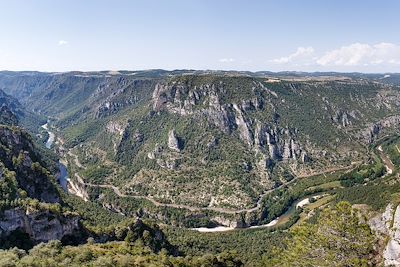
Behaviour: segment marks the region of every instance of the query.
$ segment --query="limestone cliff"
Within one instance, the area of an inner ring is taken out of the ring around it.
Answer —
[[[75,215],[59,215],[47,210],[42,211],[29,208],[14,208],[12,209],[8,209],[1,213],[0,228],[0,240],[9,238],[12,235],[17,232],[27,233],[32,242],[35,243],[46,242],[52,240],[61,240],[75,236],[79,236],[81,229],[79,222],[79,217]]]
[[[397,206],[392,204],[389,204],[383,213],[376,216],[369,221],[371,227],[378,235],[381,240],[385,240],[385,246],[383,252],[382,251],[385,266],[400,266],[400,205]]]
[[[242,99],[239,103],[223,101],[227,92],[226,86],[223,82],[206,84],[195,85],[173,82],[175,83],[160,83],[156,85],[153,94],[153,111],[158,112],[164,111],[183,116],[192,116],[199,119],[204,118],[223,132],[227,134],[234,134],[236,131],[240,138],[250,149],[254,148],[257,152],[262,154],[271,161],[279,161],[298,160],[303,163],[309,160],[310,157],[303,145],[300,144],[298,137],[299,129],[280,128],[273,120],[267,121],[256,120],[252,118],[257,111],[268,112],[265,108],[266,103],[271,104],[270,97],[277,98],[277,94],[266,88],[261,83],[253,83],[253,89],[254,95],[250,95],[248,99]],[[264,92],[264,96],[259,91]]]

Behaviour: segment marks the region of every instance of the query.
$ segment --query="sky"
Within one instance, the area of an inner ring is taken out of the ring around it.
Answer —
[[[270,71],[400,72],[400,1],[393,0],[254,0],[68,0],[0,0],[0,70],[72,71],[163,69],[202,69]]]

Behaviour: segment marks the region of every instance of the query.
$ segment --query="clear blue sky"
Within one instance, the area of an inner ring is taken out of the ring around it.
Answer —
[[[195,69],[280,70],[329,71],[400,72],[400,1],[392,0],[281,0],[277,1],[225,0],[146,0],[139,1],[108,0],[0,0],[0,69],[19,70],[39,70],[43,71],[145,69],[153,68],[174,69],[190,68]]]

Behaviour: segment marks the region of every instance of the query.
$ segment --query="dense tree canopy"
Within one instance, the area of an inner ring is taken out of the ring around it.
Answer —
[[[322,211],[316,224],[305,223],[290,230],[291,236],[287,238],[283,249],[277,249],[275,257],[268,259],[264,259],[263,264],[269,266],[373,266],[374,245],[375,239],[370,229],[358,211],[353,209],[349,203],[345,202],[340,202],[332,209],[326,209]]]

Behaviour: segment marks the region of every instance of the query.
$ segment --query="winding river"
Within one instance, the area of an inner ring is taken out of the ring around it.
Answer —
[[[309,204],[309,197],[316,197],[316,195],[310,195],[300,199],[292,203],[290,207],[285,213],[266,224],[262,225],[252,226],[244,229],[270,228],[278,225],[285,222],[291,215],[295,212],[296,208],[302,207]],[[59,172],[57,176],[58,182],[64,191],[68,192],[68,172],[66,166],[59,161]],[[192,228],[192,230],[203,232],[222,232],[234,230],[239,229],[237,228],[222,226],[216,226],[218,227],[210,228],[203,227],[197,228]],[[40,127],[44,128],[48,132],[49,136],[45,144],[46,148],[51,149],[54,143],[55,139],[55,134],[50,131],[48,122]]]
[[[223,226],[219,226],[211,228],[203,227],[198,228],[194,228],[190,229],[193,230],[206,233],[207,232],[222,232],[234,230],[251,229],[267,228],[271,228],[278,225],[283,223],[295,212],[297,208],[301,208],[309,204],[310,202],[310,198],[317,198],[321,196],[320,194],[313,194],[302,198],[292,203],[285,213],[266,224],[247,227],[248,228],[236,228]]]
[[[66,166],[59,161],[58,163],[59,165],[59,174],[56,176],[58,180],[58,182],[64,191],[68,192],[68,186],[67,188],[68,182],[68,172]],[[49,127],[48,122],[40,127],[42,127],[44,129],[48,132],[49,136],[45,144],[46,148],[51,149],[55,140],[55,134],[49,130]]]
[[[46,148],[51,149],[52,146],[55,140],[55,134],[53,132],[49,131],[48,124],[48,123],[45,124],[41,126],[41,127],[47,131],[49,135],[48,139],[45,144]]]

